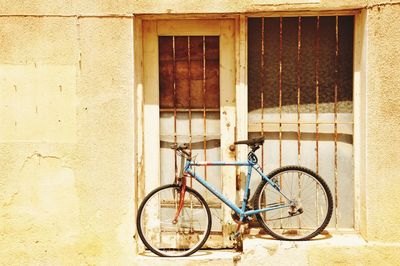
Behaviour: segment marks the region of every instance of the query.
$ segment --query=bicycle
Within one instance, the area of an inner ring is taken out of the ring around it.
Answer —
[[[145,197],[138,210],[137,221],[138,234],[146,247],[155,254],[168,257],[189,256],[201,248],[209,236],[211,229],[211,213],[206,201],[198,192],[186,185],[187,178],[194,178],[219,199],[233,210],[232,219],[239,224],[234,237],[238,237],[240,233],[240,226],[253,220],[255,216],[261,226],[273,237],[280,240],[308,240],[316,236],[323,231],[328,224],[332,215],[333,206],[332,195],[325,181],[313,171],[299,166],[286,166],[275,170],[265,176],[258,163],[258,159],[255,153],[264,142],[264,137],[235,142],[234,145],[245,144],[250,147],[247,162],[195,162],[188,150],[188,144],[171,146],[181,157],[181,170],[179,176],[174,183],[156,188]],[[194,171],[195,166],[248,166],[247,175],[243,199],[240,208],[234,204]],[[249,188],[252,170],[256,171],[262,178],[254,195],[252,204],[248,202],[251,194]]]

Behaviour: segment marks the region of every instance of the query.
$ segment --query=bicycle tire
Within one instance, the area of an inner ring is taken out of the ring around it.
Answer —
[[[293,182],[290,187],[287,183],[287,179],[283,180],[283,174],[292,172],[293,179],[297,181],[297,191],[291,192],[290,199],[300,206],[295,213],[294,209],[278,209],[256,214],[257,219],[260,225],[273,237],[280,240],[308,240],[320,234],[327,226],[332,216],[333,208],[333,204],[332,195],[327,184],[321,177],[311,170],[300,166],[287,166],[277,169],[271,172],[268,177],[281,185],[281,191],[288,194],[289,187],[293,189]],[[258,209],[278,204],[273,202],[279,196],[273,195],[273,187],[263,178],[255,193],[253,203],[254,209]],[[323,203],[305,199],[311,189],[311,198],[314,185],[304,186],[306,190],[302,191],[303,183],[306,178],[302,178],[303,175],[311,180],[315,181],[315,200],[319,200]],[[314,222],[310,222],[310,218],[314,217],[314,213],[317,221],[315,227],[312,227]],[[317,197],[321,191],[324,197]],[[303,230],[306,235],[299,235]],[[282,202],[282,197],[280,196],[279,202]],[[313,208],[315,205],[315,211]],[[295,224],[297,219],[297,225]],[[321,199],[325,200],[322,202]]]
[[[172,223],[176,210],[170,210],[169,212],[167,221],[171,221],[171,227],[179,231],[172,232],[176,238],[181,238],[180,233],[188,235],[188,233],[183,233],[179,230],[188,230],[186,225],[184,226],[179,223],[186,220],[181,217],[191,211],[193,215],[194,204],[196,204],[201,207],[199,209],[203,208],[205,212],[198,215],[200,219],[205,219],[206,223],[205,231],[199,236],[199,240],[191,248],[183,248],[183,250],[179,250],[179,247],[161,247],[163,243],[158,243],[160,247],[155,246],[157,243],[152,242],[144,224],[146,213],[146,207],[149,201],[153,199],[155,195],[166,192],[168,196],[168,190],[171,190],[173,194],[176,193],[179,195],[180,186],[176,184],[169,184],[156,188],[147,195],[142,202],[138,210],[137,221],[137,227],[138,233],[143,243],[150,251],[159,256],[166,257],[179,257],[188,256],[199,250],[207,240],[210,234],[212,222],[211,213],[208,205],[202,196],[196,191],[191,188],[187,187],[184,206],[177,224]],[[191,203],[191,208],[186,208],[186,199],[190,199]],[[186,236],[186,240],[192,241],[192,236]],[[196,198],[195,203],[194,203],[190,197],[190,195]],[[174,207],[178,201],[179,202],[179,196],[173,200],[176,201]],[[160,229],[159,236],[156,237],[162,238],[161,234],[162,230]],[[161,228],[162,221],[160,217],[160,228]],[[162,208],[161,203],[158,209],[159,210]],[[155,234],[149,230],[149,234]],[[194,230],[192,227],[189,231]],[[150,210],[154,212],[154,208]],[[182,229],[178,227],[182,225]],[[193,217],[191,219],[193,222]]]

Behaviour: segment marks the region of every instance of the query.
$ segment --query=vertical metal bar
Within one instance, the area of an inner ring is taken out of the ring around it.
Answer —
[[[175,36],[172,36],[172,47],[173,67],[173,106],[174,112],[173,110],[174,118],[174,144],[178,143],[177,142],[177,120],[176,122],[177,113],[176,104],[177,100],[176,81],[176,53],[175,48],[176,50]],[[177,158],[177,154],[175,150],[174,154],[174,158],[175,176],[175,181],[178,177],[178,171]]]
[[[203,55],[202,53],[203,61],[203,75],[202,80],[203,94],[203,142],[204,156],[204,160],[207,161],[207,145],[206,140],[207,142],[206,136],[207,132],[206,121],[206,75],[206,47],[205,36],[203,36]],[[204,166],[204,175],[206,181],[207,179],[207,166]]]
[[[262,17],[261,32],[261,59],[260,57],[261,71],[260,75],[261,80],[260,85],[261,109],[261,135],[264,135],[264,64],[265,44],[264,39],[265,23],[265,19],[266,18]],[[262,145],[261,154],[261,167],[264,168],[264,144]]]
[[[334,170],[335,192],[335,217],[336,221],[335,226],[337,230],[338,227],[338,219],[339,215],[338,210],[338,142],[337,144],[338,136],[337,124],[338,100],[338,86],[339,74],[338,70],[339,56],[339,35],[338,20],[338,16],[336,16],[335,27],[335,39],[336,43],[335,56],[335,66],[334,101],[334,148],[335,152],[334,159]]]
[[[261,135],[264,136],[264,84],[265,86],[264,80],[264,76],[265,66],[264,62],[265,50],[265,19],[263,16],[261,19],[261,41],[260,46],[261,44],[260,63],[260,80],[261,78],[259,92],[260,90],[260,98],[261,118]],[[264,169],[265,158],[264,145],[264,143],[261,148],[261,168]],[[265,197],[263,200],[265,204]]]
[[[188,116],[189,122],[188,120],[189,126],[189,145],[190,153],[192,153],[192,120],[191,99],[191,47],[190,36],[188,36],[187,39],[187,47],[188,53],[187,51],[188,63],[188,91],[189,89],[188,96]],[[190,223],[190,229],[192,229],[194,220],[193,217],[194,212],[193,211],[193,202],[191,194],[190,194],[189,198],[190,206],[190,218],[191,216]],[[193,185],[193,180],[191,177],[190,180],[189,186],[192,187]]]
[[[301,68],[300,64],[301,50],[301,17],[298,17],[298,29],[297,36],[298,34],[297,47],[297,63],[296,61],[297,67],[296,66],[297,74],[297,120],[298,128],[297,135],[298,145],[297,149],[298,155],[298,163],[300,164],[301,143],[300,142],[301,135],[300,120],[300,108],[301,98],[300,100],[301,92],[300,82],[301,80],[300,76]]]
[[[192,119],[191,100],[191,47],[190,36],[188,36],[187,39],[187,43],[188,55],[187,53],[188,59],[188,89],[189,91],[188,95],[189,99],[188,100],[189,104],[188,108],[189,130],[189,145],[190,153],[192,153]],[[190,187],[192,187],[192,182],[193,182],[192,178],[190,178]]]
[[[282,113],[282,60],[283,40],[283,19],[281,15],[279,23],[279,167],[283,166],[282,165]],[[283,182],[281,176],[279,179],[281,190],[283,187]],[[282,218],[283,213],[281,208],[280,214]],[[282,202],[282,197],[280,194],[280,202]],[[280,220],[281,222],[281,228],[282,226],[282,220]]]
[[[282,118],[282,62],[283,42],[283,19],[281,15],[280,20],[279,29],[280,27],[279,36],[279,123],[279,165],[281,168],[282,164],[282,122],[281,124]]]
[[[320,18],[318,15],[317,19],[316,30],[316,52],[315,73],[316,94],[316,110],[315,108],[316,114],[316,172],[318,175],[319,169],[319,75],[320,61],[319,63],[320,57]]]
[[[319,169],[319,73],[320,41],[320,18],[321,17],[317,16],[316,29],[316,52],[315,73],[316,95],[316,172],[318,175]],[[318,184],[316,184],[316,202],[319,202],[318,188],[319,188]],[[317,224],[319,224],[319,216],[318,207],[317,205],[316,212],[317,219]]]
[[[301,79],[300,77],[301,71],[300,61],[301,57],[301,17],[298,17],[297,40],[297,57],[296,66],[297,74],[296,72],[297,78],[297,131],[297,145],[298,163],[300,166],[301,152],[301,144],[300,142],[301,138],[300,117],[300,105],[301,87],[300,83]],[[300,181],[301,176],[299,174],[298,178],[298,182],[299,200],[301,203],[301,179]],[[298,217],[299,228],[301,228],[301,216]]]

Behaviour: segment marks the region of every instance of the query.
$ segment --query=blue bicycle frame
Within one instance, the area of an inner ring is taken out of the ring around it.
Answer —
[[[292,201],[285,195],[280,191],[280,187],[272,180],[266,175],[262,171],[260,166],[255,162],[249,160],[246,162],[223,162],[219,161],[213,162],[192,162],[191,160],[187,160],[185,164],[184,171],[189,174],[193,177],[199,182],[207,189],[239,215],[240,215],[240,221],[243,221],[244,217],[262,212],[288,207],[293,205]],[[246,183],[241,209],[233,203],[227,198],[222,194],[214,187],[201,177],[192,170],[192,166],[246,166],[248,167]],[[249,189],[252,170],[253,168],[254,170],[286,199],[287,199],[288,203],[278,203],[266,208],[255,210],[250,210],[246,211],[246,204],[248,200]]]

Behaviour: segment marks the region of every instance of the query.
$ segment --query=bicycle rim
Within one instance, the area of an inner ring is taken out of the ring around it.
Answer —
[[[172,223],[179,205],[179,186],[175,185],[167,185],[152,192],[146,197],[139,209],[138,222],[138,231],[141,238],[146,247],[159,256],[168,256],[172,257],[187,256],[197,251],[204,244],[208,237],[211,229],[211,215],[209,209],[204,200],[198,193],[188,188],[185,197],[184,205],[176,224]]]
[[[328,224],[332,214],[332,197],[328,187],[324,181],[312,171],[301,167],[287,167],[276,171],[270,177],[281,187],[281,192],[294,202],[293,206],[267,211],[257,215],[258,220],[273,237],[283,240],[307,240],[312,238],[319,234]],[[256,208],[265,208],[273,206],[277,204],[288,203],[286,199],[268,183],[262,183],[258,189],[258,196],[255,203]]]

